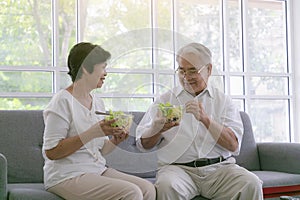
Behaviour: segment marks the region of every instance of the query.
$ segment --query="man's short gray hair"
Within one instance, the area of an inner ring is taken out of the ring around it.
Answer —
[[[205,64],[213,63],[212,62],[212,55],[210,50],[205,46],[199,43],[190,43],[184,46],[179,49],[176,56],[176,60],[178,61],[178,57],[182,57],[183,54],[192,53],[200,57],[198,58]]]

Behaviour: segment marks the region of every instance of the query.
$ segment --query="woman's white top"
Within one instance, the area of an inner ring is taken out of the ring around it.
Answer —
[[[45,160],[44,169],[44,180],[45,188],[47,189],[65,180],[87,173],[98,173],[102,174],[106,168],[106,161],[100,151],[104,144],[104,141],[108,139],[107,136],[94,139],[87,143],[74,153],[64,158],[56,160],[49,160],[45,154],[45,151],[56,147],[60,140],[78,135],[90,128],[94,124],[103,119],[103,116],[99,116],[95,114],[95,111],[105,111],[104,104],[102,100],[93,96],[92,106],[91,111],[85,107],[66,90],[61,90],[53,97],[43,113],[45,125],[42,152]]]

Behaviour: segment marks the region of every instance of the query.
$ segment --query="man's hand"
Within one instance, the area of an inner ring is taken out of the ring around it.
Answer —
[[[159,110],[158,110],[156,118],[153,121],[152,127],[151,128],[153,133],[157,134],[158,133],[162,133],[174,127],[179,125],[179,122],[172,122],[174,121],[168,122],[167,118],[163,116],[162,112]]]
[[[161,139],[161,135],[166,131],[174,127],[179,125],[179,122],[167,122],[167,121],[166,117],[163,117],[162,111],[158,110],[156,117],[153,121],[152,125],[145,133],[141,138],[141,142],[143,146],[145,149],[149,149],[155,146],[160,139]]]
[[[227,127],[222,124],[220,124],[210,118],[205,111],[203,107],[202,103],[195,100],[193,100],[186,103],[186,112],[188,113],[192,113],[197,120],[202,122],[203,124],[208,130],[212,136],[217,142],[218,144],[227,149],[230,151],[235,152],[238,147],[238,141],[234,133],[231,129]]]
[[[195,118],[199,121],[203,122],[208,116],[205,111],[203,107],[202,103],[195,100],[190,100],[192,101],[188,101],[185,105],[186,111],[186,113],[190,113],[194,115]]]

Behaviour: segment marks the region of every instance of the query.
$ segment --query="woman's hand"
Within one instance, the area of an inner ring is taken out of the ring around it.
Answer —
[[[100,128],[102,131],[106,136],[112,135],[113,136],[117,136],[124,133],[124,129],[120,127],[112,127],[111,124],[117,121],[117,119],[113,119],[111,120],[103,120],[99,121],[99,124]]]
[[[121,143],[121,142],[125,140],[129,137],[129,133],[125,131],[124,130],[121,134],[117,135],[113,135],[113,136],[110,140],[113,144],[117,145]]]

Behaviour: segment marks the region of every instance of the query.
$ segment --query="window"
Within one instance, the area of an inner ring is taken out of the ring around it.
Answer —
[[[95,92],[104,99],[107,109],[145,111],[157,96],[178,83],[174,71],[176,67],[174,52],[185,43],[193,41],[200,42],[209,47],[213,53],[213,74],[212,81],[222,90],[231,96],[240,108],[251,115],[256,141],[292,141],[293,112],[292,79],[292,70],[289,64],[288,43],[290,39],[288,34],[288,0],[173,0],[113,0],[109,1],[97,0],[50,0],[31,1],[19,0],[13,1],[5,0],[0,2],[0,20],[3,27],[0,31],[1,58],[0,63],[0,109],[43,109],[47,104],[54,93],[71,83],[67,74],[66,59],[70,47],[79,41],[90,41],[101,45],[112,53],[112,58],[109,64],[109,74],[103,88]]]

